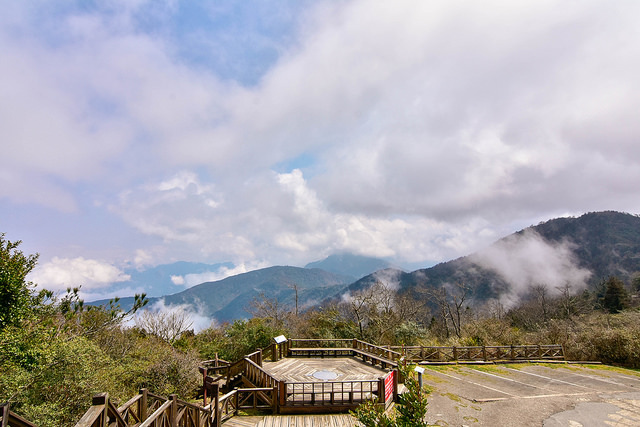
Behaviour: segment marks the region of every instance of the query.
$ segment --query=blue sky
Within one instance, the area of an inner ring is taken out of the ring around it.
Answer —
[[[233,262],[237,272],[275,264],[302,265],[340,251],[382,257],[401,265],[424,266],[468,254],[512,232],[550,218],[600,210],[640,211],[640,120],[640,32],[636,21],[640,7],[637,1],[363,1],[59,1],[27,1],[3,1],[0,22],[0,140],[4,167],[0,173],[0,230],[11,240],[23,240],[23,250],[42,254],[34,281],[53,289],[82,285],[86,296],[109,296],[108,284],[124,278],[124,270],[184,260],[212,263]]]

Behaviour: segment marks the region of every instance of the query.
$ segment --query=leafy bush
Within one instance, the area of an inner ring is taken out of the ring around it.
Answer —
[[[414,372],[405,366],[399,367],[402,376],[405,380],[404,384],[408,390],[399,396],[397,404],[390,415],[386,414],[380,405],[376,405],[374,401],[369,401],[359,406],[352,414],[364,427],[427,427],[428,425],[425,420],[428,403],[426,397],[429,391],[425,388],[420,388],[418,380],[414,378]]]

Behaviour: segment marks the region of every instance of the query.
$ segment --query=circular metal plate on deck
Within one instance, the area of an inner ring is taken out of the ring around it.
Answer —
[[[336,373],[328,370],[319,370],[311,375],[317,379],[324,380],[326,381],[335,379],[339,376]]]

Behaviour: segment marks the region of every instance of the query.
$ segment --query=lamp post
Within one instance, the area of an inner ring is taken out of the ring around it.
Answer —
[[[422,376],[425,370],[424,368],[417,366],[414,369],[414,371],[418,373],[418,382],[420,390],[420,393],[422,393],[423,381],[423,376]]]

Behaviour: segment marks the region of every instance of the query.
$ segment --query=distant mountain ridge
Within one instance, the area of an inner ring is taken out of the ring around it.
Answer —
[[[320,261],[307,264],[306,268],[277,266],[253,271],[212,282],[207,282],[162,298],[165,305],[189,304],[197,308],[200,314],[224,321],[250,317],[247,309],[253,299],[263,294],[269,298],[277,298],[279,303],[293,307],[297,287],[299,308],[310,307],[328,299],[338,299],[346,292],[351,292],[366,288],[379,281],[404,292],[411,292],[418,288],[438,288],[461,282],[470,288],[469,300],[479,304],[490,299],[518,298],[532,285],[544,284],[552,291],[568,284],[577,289],[583,286],[591,287],[610,275],[617,276],[627,283],[640,273],[640,216],[609,211],[585,214],[577,218],[559,218],[550,220],[514,233],[475,253],[428,268],[407,272],[389,266],[385,261],[353,256],[335,255]],[[358,260],[371,268],[383,267],[355,281],[358,271],[352,264]],[[122,298],[121,305],[126,309],[133,298]],[[326,269],[313,268],[320,265]],[[335,271],[352,273],[339,274]],[[154,298],[152,303],[162,299]]]
[[[335,293],[338,289],[342,289],[353,279],[349,276],[344,276],[318,269],[311,269],[283,266],[275,266],[229,277],[220,281],[203,283],[176,294],[164,297],[164,304],[169,305],[176,305],[187,304],[197,307],[200,314],[215,318],[219,321],[229,321],[240,318],[250,318],[251,314],[247,311],[254,298],[258,298],[263,295],[271,299],[277,298],[279,303],[293,307],[297,287],[299,306],[308,306],[310,302],[318,302]]]
[[[213,317],[220,321],[229,321],[234,319],[251,317],[247,311],[252,301],[263,294],[270,298],[277,298],[280,304],[293,307],[295,303],[296,286],[298,294],[298,304],[300,308],[311,306],[339,292],[362,275],[370,273],[380,266],[389,265],[386,261],[373,258],[342,254],[309,264],[305,268],[282,266],[277,266],[256,270],[215,281],[207,281],[186,289],[182,286],[178,287],[178,291],[161,296],[149,297],[149,306],[161,302],[165,305],[191,305],[202,316]],[[198,272],[207,273],[209,264],[176,263],[153,268],[145,276],[153,279],[158,276],[163,277],[165,281],[176,275],[187,276],[195,274],[188,267],[195,266]],[[130,297],[123,297],[119,302],[121,308],[127,310],[132,306],[134,299]],[[106,304],[109,300],[102,300],[88,303],[94,305]],[[146,283],[147,287],[155,286],[155,282]],[[315,265],[327,267],[327,269],[316,268]],[[223,267],[227,264],[216,264]]]
[[[306,265],[305,268],[317,268],[334,273],[353,277],[353,281],[376,271],[394,267],[392,264],[382,259],[351,254],[344,253],[342,254],[334,254],[320,261],[312,262]]]

